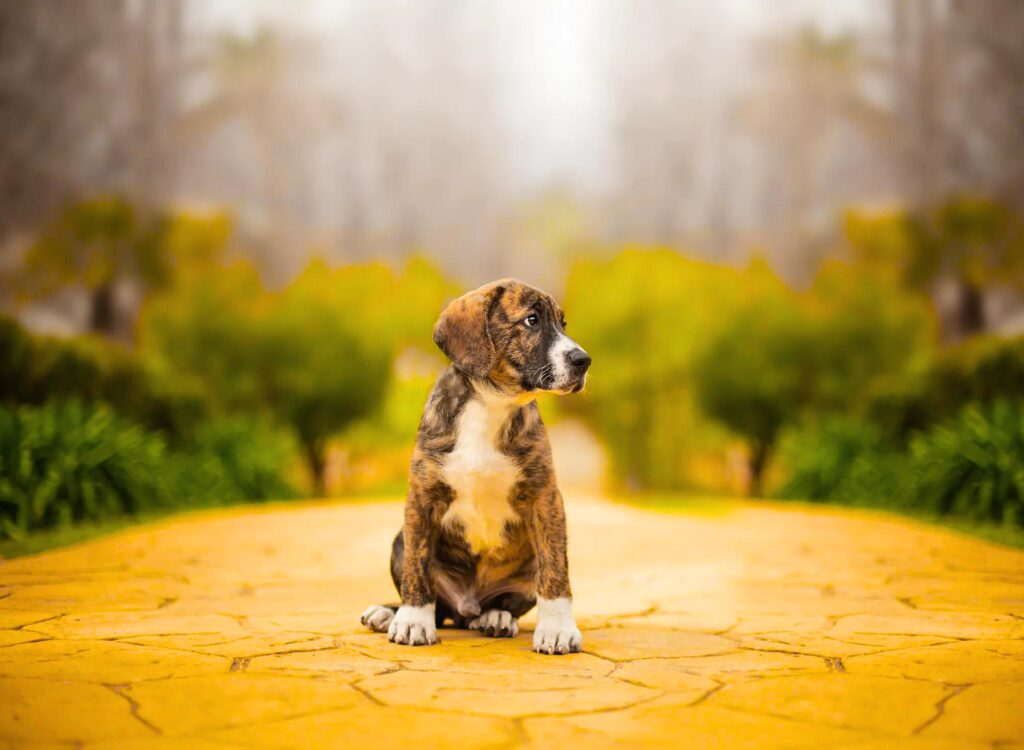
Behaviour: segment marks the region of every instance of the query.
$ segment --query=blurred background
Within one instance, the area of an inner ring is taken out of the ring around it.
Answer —
[[[880,506],[1019,534],[1024,525],[1024,43],[1024,4],[1014,0],[728,0],[556,0],[546,3],[454,0],[0,0],[0,538],[24,540],[46,530],[231,502],[318,496],[400,495],[424,398],[443,363],[430,331],[446,300],[487,280],[514,275],[561,298],[572,334],[594,357],[591,383],[582,397],[544,401],[563,484],[662,506],[691,495],[759,496]]]

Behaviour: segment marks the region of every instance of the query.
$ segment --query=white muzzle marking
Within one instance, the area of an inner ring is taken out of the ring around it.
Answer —
[[[552,367],[553,379],[552,390],[568,390],[575,384],[573,374],[570,369],[567,356],[570,351],[580,348],[578,344],[562,332],[549,350],[549,361]]]

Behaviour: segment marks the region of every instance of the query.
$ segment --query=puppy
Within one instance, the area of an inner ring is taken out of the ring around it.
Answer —
[[[472,629],[493,637],[512,637],[518,634],[518,619],[536,604],[539,612],[532,648],[545,655],[580,651],[582,638],[572,614],[564,507],[556,482],[548,439],[535,399],[538,392],[575,393],[584,388],[591,357],[565,334],[566,320],[557,302],[545,293],[509,278],[486,285],[450,302],[434,327],[434,341],[453,363],[442,372],[427,400],[412,461],[403,527],[392,544],[391,575],[401,596],[401,606],[371,606],[362,614],[362,623],[403,645],[425,645],[437,643],[437,628],[450,618],[455,627]]]

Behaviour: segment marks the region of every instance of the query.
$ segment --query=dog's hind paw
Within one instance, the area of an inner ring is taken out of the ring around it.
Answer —
[[[519,633],[518,620],[505,610],[492,609],[485,612],[468,623],[469,629],[478,631],[489,637],[514,637]]]
[[[360,618],[361,623],[376,632],[386,632],[396,612],[391,608],[379,605],[371,605],[362,614]]]

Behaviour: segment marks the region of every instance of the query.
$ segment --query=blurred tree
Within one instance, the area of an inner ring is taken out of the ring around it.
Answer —
[[[983,189],[1019,212],[1024,212],[1024,131],[1019,124],[1024,118],[1024,47],[1019,43],[1024,30],[1024,5],[1014,0],[954,0],[942,4],[929,0],[890,0],[891,53],[887,58],[895,121],[899,124],[887,152],[897,165],[901,190],[912,207],[922,211],[952,192]]]
[[[1024,290],[1024,221],[1003,204],[984,198],[958,194],[941,203],[931,212],[900,211],[881,213],[848,212],[845,225],[847,238],[858,257],[875,266],[889,266],[897,270],[910,288],[933,292],[937,284],[947,282],[954,284],[958,294],[955,317],[955,331],[963,337],[986,330],[984,299],[986,289],[1000,285]]]
[[[315,224],[315,167],[323,158],[323,148],[330,135],[341,132],[343,124],[341,101],[317,78],[309,74],[318,67],[323,48],[316,40],[262,27],[251,35],[223,34],[217,37],[196,68],[204,96],[184,110],[181,121],[184,143],[189,147],[185,157],[194,159],[186,184],[190,189],[209,194],[212,183],[217,201],[250,207],[258,217],[259,239],[267,253],[261,259],[261,268],[277,280],[294,274],[298,269],[284,250],[293,250],[305,225]],[[237,180],[238,169],[248,169],[251,179]]]
[[[985,330],[984,290],[998,282],[1024,289],[1024,222],[1004,206],[986,199],[958,196],[945,201],[932,215],[930,225],[917,235],[926,239],[917,245],[918,252],[912,260],[911,272],[913,279],[927,282],[950,275],[956,282],[959,293],[958,323],[961,335],[967,336]]]
[[[577,260],[571,269],[563,302],[571,333],[594,357],[595,365],[584,396],[564,403],[564,409],[578,413],[592,425],[609,450],[614,475],[632,489],[692,487],[691,460],[698,449],[715,445],[722,434],[702,420],[692,394],[691,367],[694,354],[717,327],[720,316],[744,294],[740,276],[735,270],[694,261],[669,250],[628,248],[607,260]]]
[[[815,235],[823,235],[823,217],[831,218],[834,207],[860,198],[870,190],[877,189],[878,164],[870,155],[892,138],[893,122],[889,112],[875,100],[865,83],[872,65],[856,37],[848,33],[828,35],[814,27],[806,27],[767,39],[761,50],[762,69],[756,74],[757,84],[741,103],[741,121],[764,148],[772,176],[763,199],[764,242],[776,251],[776,267],[785,272],[806,271],[813,267],[809,261]]]
[[[726,320],[724,325],[696,357],[693,366],[693,381],[697,399],[707,414],[747,440],[750,480],[749,491],[752,496],[761,496],[765,469],[779,434],[784,426],[798,420],[813,394],[816,363],[812,357],[814,342],[813,332],[794,295],[780,287],[763,289]]]
[[[774,277],[764,274],[754,277],[755,283],[745,286],[744,302],[731,310],[723,310],[723,322],[693,361],[693,381],[697,398],[705,412],[748,441],[751,495],[762,493],[765,471],[783,429],[806,418],[830,412],[849,412],[860,408],[876,383],[897,379],[922,362],[932,340],[933,328],[928,310],[920,301],[907,296],[892,280],[836,263],[822,269],[811,291],[801,295],[787,289]]]
[[[0,241],[10,232],[29,231],[67,203],[102,190],[127,193],[136,202],[153,205],[169,198],[179,157],[173,150],[181,73],[182,28],[184,0],[139,3],[128,0],[77,3],[72,10],[64,0],[38,0],[30,3],[0,2],[0,47],[5,53],[0,70],[0,156]]]
[[[261,398],[270,405],[280,419],[293,427],[304,450],[316,493],[323,494],[327,439],[347,426],[374,412],[382,402],[390,381],[394,339],[387,313],[394,300],[394,276],[385,266],[375,265],[332,270],[315,261],[278,298],[262,335],[260,374]]]
[[[115,297],[119,283],[135,282],[146,292],[169,286],[181,267],[208,261],[222,253],[230,233],[230,224],[224,216],[199,217],[162,212],[144,212],[121,197],[99,197],[69,206],[43,231],[26,255],[21,276],[25,295],[32,298],[46,297],[63,286],[81,286],[90,293],[89,331],[109,335],[119,332],[120,322]]]
[[[393,358],[400,347],[415,341],[429,347],[432,322],[452,288],[434,268],[421,260],[412,260],[399,275],[383,264],[331,268],[319,261],[311,263],[299,277],[279,292],[267,293],[251,265],[235,264],[152,301],[143,320],[142,346],[160,370],[199,382],[228,411],[262,411],[294,432],[302,448],[316,493],[324,492],[327,440],[379,409],[391,380]]]

